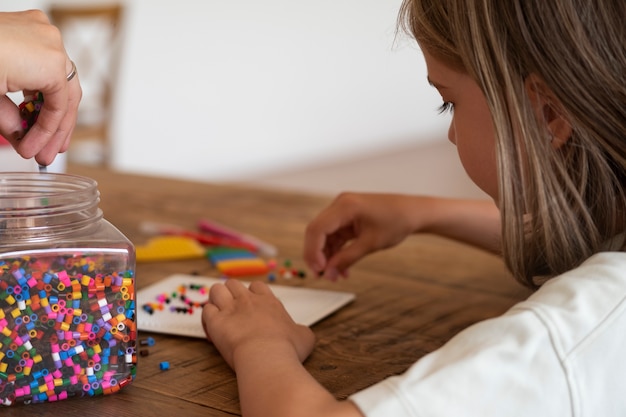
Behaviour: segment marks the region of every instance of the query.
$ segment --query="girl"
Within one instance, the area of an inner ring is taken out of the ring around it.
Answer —
[[[449,135],[470,178],[493,198],[493,203],[394,195],[342,194],[310,223],[306,231],[304,258],[312,269],[332,279],[345,274],[351,265],[371,252],[397,244],[411,233],[430,232],[457,239],[500,253],[516,279],[538,291],[500,317],[470,326],[436,351],[422,358],[402,376],[391,377],[339,403],[313,379],[300,364],[313,349],[314,337],[309,329],[294,324],[265,285],[257,281],[247,289],[234,280],[213,289],[202,316],[207,334],[237,374],[243,415],[248,416],[576,416],[626,416],[626,363],[622,353],[626,348],[626,195],[626,2],[609,0],[403,0],[399,22],[414,35],[424,54],[430,83],[442,94],[442,111],[453,112]]]

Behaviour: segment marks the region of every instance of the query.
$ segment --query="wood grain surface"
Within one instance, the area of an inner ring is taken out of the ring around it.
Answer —
[[[477,321],[502,314],[516,302],[527,297],[529,292],[513,280],[498,257],[459,243],[429,235],[412,236],[397,247],[371,256],[353,267],[349,278],[333,283],[309,275],[303,279],[278,279],[276,284],[354,292],[357,296],[354,302],[313,326],[318,339],[316,349],[304,364],[314,377],[338,398],[342,399],[389,376],[401,373],[422,356],[438,348],[458,332]],[[257,236],[276,245],[279,250],[278,263],[290,260],[296,269],[305,269],[301,256],[304,228],[308,221],[331,200],[327,197],[124,174],[98,168],[70,166],[67,172],[93,178],[98,181],[104,217],[116,226],[138,246],[150,238],[139,230],[140,221],[165,222],[194,230],[198,219],[206,217]],[[8,407],[1,411],[6,416],[167,416],[238,416],[240,412],[235,376],[211,344],[203,340],[141,332],[139,338],[154,337],[156,343],[145,357],[139,357],[136,380],[118,393],[110,396],[66,400],[56,403]],[[217,274],[207,260],[138,263],[136,273],[137,287],[141,288],[175,273],[189,273],[210,276]],[[159,367],[160,361],[170,361],[170,370],[162,371]]]

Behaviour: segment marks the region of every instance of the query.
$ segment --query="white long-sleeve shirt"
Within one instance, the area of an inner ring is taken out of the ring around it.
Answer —
[[[550,280],[525,301],[518,303],[502,316],[478,323],[464,330],[439,349],[421,359],[402,375],[391,377],[349,397],[367,417],[437,417],[441,416],[562,417],[625,417],[626,410],[626,252],[604,252],[593,256],[577,268]]]

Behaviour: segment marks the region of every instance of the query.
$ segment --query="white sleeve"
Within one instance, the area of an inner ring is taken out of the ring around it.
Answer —
[[[555,351],[548,331],[540,319],[533,311],[515,307],[505,315],[473,325],[457,335],[441,348],[422,358],[402,375],[391,377],[349,397],[367,417],[392,417],[413,416],[417,417],[462,416],[504,416],[508,417],[523,416],[559,416],[571,415],[571,399],[565,371]]]

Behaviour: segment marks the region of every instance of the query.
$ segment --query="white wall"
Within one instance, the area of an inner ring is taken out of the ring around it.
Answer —
[[[395,39],[395,26],[400,0],[176,0],[127,0],[124,44],[113,124],[113,165],[120,170],[160,174],[203,180],[245,179],[266,172],[395,147],[445,136],[446,119],[437,117],[435,110],[441,99],[426,82],[426,73],[418,47],[404,35]],[[45,8],[49,0],[0,0],[0,10]]]

